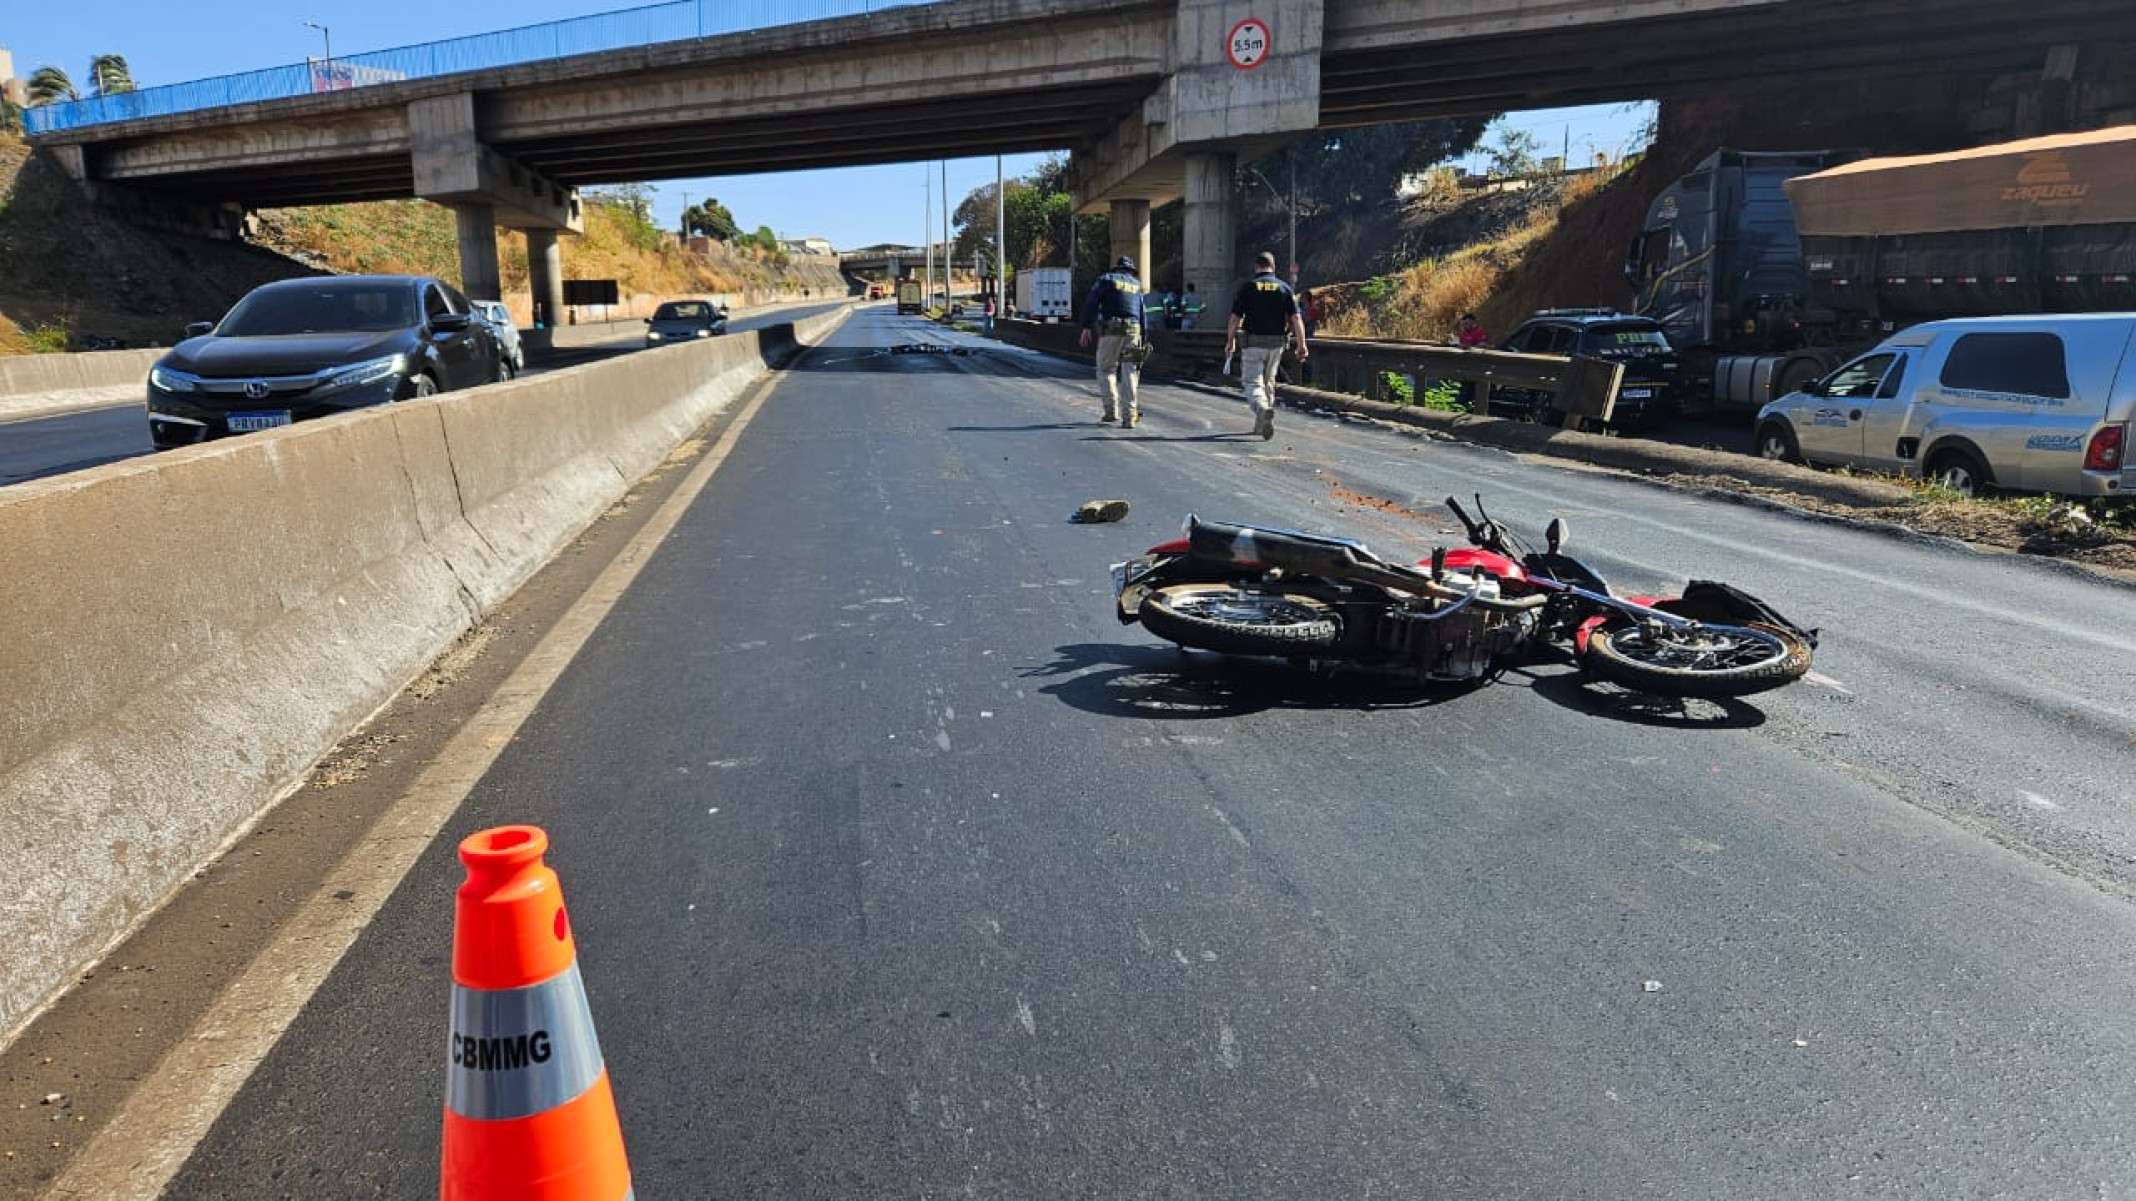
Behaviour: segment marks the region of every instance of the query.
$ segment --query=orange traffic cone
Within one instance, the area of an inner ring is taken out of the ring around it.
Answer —
[[[549,842],[544,831],[534,826],[505,826],[473,834],[458,846],[468,876],[457,893],[451,1023],[440,1193],[448,1201],[627,1201],[632,1184],[611,1089],[575,958],[575,947],[556,875],[542,860]]]

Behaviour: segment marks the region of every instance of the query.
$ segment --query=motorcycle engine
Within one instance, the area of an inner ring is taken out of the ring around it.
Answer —
[[[1528,635],[1536,619],[1530,612],[1509,613],[1497,610],[1426,596],[1383,611],[1378,637],[1380,646],[1408,658],[1423,679],[1435,681],[1472,681],[1488,676],[1498,658],[1516,647]],[[1465,592],[1475,584],[1480,599],[1495,600],[1501,595],[1496,579],[1486,574],[1479,578],[1449,572],[1444,581],[1451,588]]]

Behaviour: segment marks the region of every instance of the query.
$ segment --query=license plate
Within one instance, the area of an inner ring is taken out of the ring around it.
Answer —
[[[1110,569],[1113,592],[1116,598],[1124,591],[1128,577],[1129,563],[1123,562],[1111,565]]]
[[[290,425],[292,421],[290,411],[262,411],[227,414],[227,427],[231,433],[253,432]]]
[[[1629,388],[1620,390],[1619,395],[1621,399],[1630,399],[1643,400],[1652,398],[1652,390],[1648,388]]]

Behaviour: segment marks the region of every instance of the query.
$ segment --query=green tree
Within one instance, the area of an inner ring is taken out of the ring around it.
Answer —
[[[740,232],[729,209],[714,198],[708,198],[701,203],[689,206],[683,213],[683,226],[686,232],[725,242],[735,241]]]
[[[80,96],[68,75],[60,68],[46,64],[33,71],[26,81],[26,92],[31,105],[40,105],[64,101],[78,100]]]
[[[1486,150],[1490,174],[1497,176],[1517,177],[1532,174],[1538,167],[1539,140],[1532,131],[1500,125],[1496,141]]]
[[[93,56],[89,66],[92,95],[101,96],[134,91],[136,85],[130,73],[130,68],[124,56],[116,53],[107,53]]]
[[[14,101],[4,95],[0,95],[0,132],[20,133],[23,127],[21,109]]]

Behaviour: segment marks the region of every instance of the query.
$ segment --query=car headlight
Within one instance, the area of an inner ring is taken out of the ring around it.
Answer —
[[[647,341],[661,341],[664,336],[659,330],[650,330],[647,334]]]
[[[698,338],[707,338],[712,335],[712,331],[707,328],[700,328],[694,331],[694,336]]]
[[[375,383],[399,376],[404,372],[406,364],[405,356],[399,354],[356,364],[335,371],[322,382],[320,391],[329,391]]]
[[[149,373],[149,383],[160,390],[173,393],[186,393],[194,390],[194,385],[191,380],[156,365]]]

